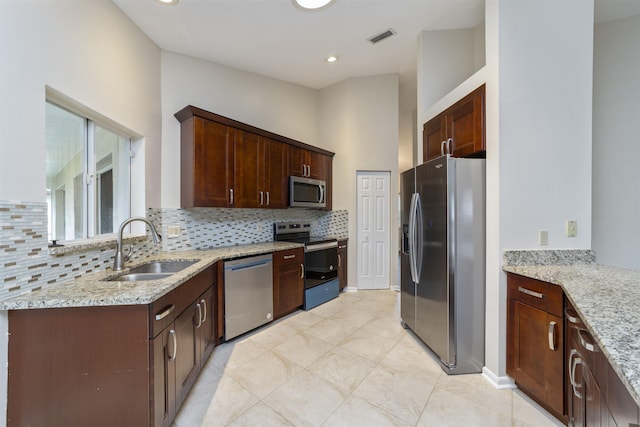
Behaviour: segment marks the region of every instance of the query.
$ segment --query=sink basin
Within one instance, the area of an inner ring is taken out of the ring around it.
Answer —
[[[128,273],[110,279],[110,281],[143,281],[163,279],[183,270],[198,262],[198,260],[175,260],[177,261],[169,260],[165,261],[156,261],[144,264],[130,269]]]
[[[196,263],[198,260],[189,260],[187,261],[156,261],[138,266],[129,270],[129,274],[145,273],[175,273],[181,271],[186,268]]]
[[[175,273],[131,273],[129,274],[125,274],[112,279],[110,281],[140,281],[157,280],[165,278],[170,276]]]

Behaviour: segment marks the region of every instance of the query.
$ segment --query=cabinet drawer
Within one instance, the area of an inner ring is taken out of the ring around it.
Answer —
[[[187,281],[175,289],[150,304],[149,319],[150,317],[150,337],[152,338],[159,334],[163,329],[174,321],[176,317],[182,313],[186,308],[209,288],[214,282],[214,266],[213,265]]]
[[[283,250],[275,252],[273,254],[274,267],[276,268],[280,266],[296,264],[297,265],[304,264],[304,252],[302,248],[292,248],[294,249]]]
[[[508,298],[520,301],[527,304],[563,318],[563,294],[562,290],[559,286],[511,273],[508,273]]]

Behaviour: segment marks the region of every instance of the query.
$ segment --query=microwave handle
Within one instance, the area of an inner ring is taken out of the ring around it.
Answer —
[[[324,187],[321,183],[319,186],[318,184],[319,190],[319,198],[318,202],[321,203],[325,202],[324,201],[325,196],[324,193]]]

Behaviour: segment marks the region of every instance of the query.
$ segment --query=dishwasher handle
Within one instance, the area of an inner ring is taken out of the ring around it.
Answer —
[[[236,271],[247,270],[257,268],[268,265],[269,264],[273,262],[270,260],[264,260],[266,261],[262,261],[245,264],[238,265],[230,267],[225,267],[225,270]]]

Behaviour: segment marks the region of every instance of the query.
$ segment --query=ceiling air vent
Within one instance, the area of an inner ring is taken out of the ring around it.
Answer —
[[[383,40],[396,34],[394,30],[392,29],[388,29],[381,33],[373,36],[367,39],[367,40],[373,44],[375,44]]]

